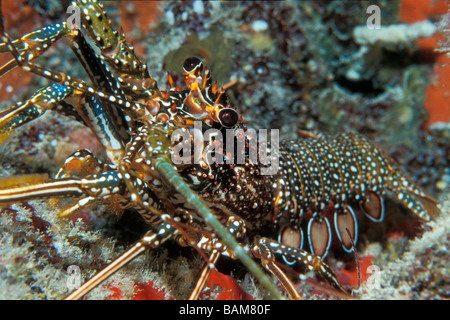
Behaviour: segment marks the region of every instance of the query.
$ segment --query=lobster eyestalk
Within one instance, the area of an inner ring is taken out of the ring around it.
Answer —
[[[284,297],[269,278],[258,266],[255,262],[239,244],[235,239],[211,212],[198,195],[191,190],[189,186],[181,177],[173,167],[170,161],[164,158],[158,158],[155,163],[156,170],[166,179],[169,184],[175,188],[196,211],[203,219],[204,221],[233,252],[235,256],[239,259],[267,290],[272,294],[273,298],[280,299],[284,299]]]

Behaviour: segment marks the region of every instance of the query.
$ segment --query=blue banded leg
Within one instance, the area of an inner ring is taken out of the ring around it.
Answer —
[[[81,106],[75,105],[74,107],[78,112],[86,123],[90,126],[104,147],[111,152],[122,148],[124,139],[116,129],[116,122],[112,121],[110,116],[105,108],[99,101],[103,99],[110,102],[116,102],[126,109],[133,109],[135,114],[140,113],[145,113],[145,108],[141,105],[137,106],[134,102],[133,104],[119,97],[100,91],[89,86],[81,80],[73,79],[69,76],[61,73],[56,73],[42,68],[33,64],[23,57],[19,53],[9,39],[5,32],[0,22],[0,29],[1,40],[5,42],[9,51],[12,53],[17,62],[24,70],[29,71],[49,79],[62,87],[70,88],[73,92],[72,95],[86,98],[81,100]]]
[[[83,81],[69,76],[63,73],[57,73],[34,64],[29,61],[20,55],[16,49],[11,43],[6,33],[0,31],[0,40],[6,43],[8,48],[13,55],[19,65],[23,70],[31,72],[63,86],[70,87],[77,93],[84,93],[88,96],[93,96],[102,101],[108,101],[116,104],[131,114],[131,117],[136,119],[148,115],[148,111],[146,109],[146,105],[138,102],[131,102],[121,97],[116,97],[114,94],[106,93],[93,87],[88,85]]]
[[[266,238],[260,238],[253,247],[253,251],[258,255],[263,256],[264,259],[268,260],[270,266],[270,261],[274,261],[273,254],[279,254],[286,257],[290,260],[294,260],[305,266],[307,271],[313,271],[317,273],[334,287],[346,293],[346,290],[341,286],[334,273],[327,264],[324,263],[322,259],[305,251],[301,250],[281,244],[273,240]],[[288,290],[292,297],[292,295],[289,289]],[[275,273],[274,275],[278,277]]]
[[[75,80],[78,85],[73,88],[74,83],[68,80],[64,80],[42,89],[38,92],[29,100],[1,113],[0,116],[0,133],[8,132],[14,128],[41,115],[48,109],[54,108],[61,113],[71,115],[75,115],[77,119],[82,121],[90,127],[101,143],[109,152],[122,149],[124,145],[124,141],[128,139],[128,134],[123,131],[124,120],[119,123],[119,114],[112,112],[117,109],[108,108],[108,102],[101,104],[100,99],[92,96],[93,89],[84,84],[80,86],[86,90],[79,90],[80,84]],[[17,61],[25,70],[33,68],[34,71],[39,70],[43,73],[41,75],[51,79],[55,78],[68,79],[72,79],[68,76],[54,73],[33,65],[20,54],[4,34],[2,38]],[[84,54],[83,58],[87,59],[92,57],[93,53],[87,50],[87,43],[85,50],[78,54]],[[80,40],[79,32],[77,31],[69,37],[74,40]],[[108,90],[111,90],[111,76],[103,81],[109,84]],[[76,103],[73,105],[63,100],[69,98]],[[113,94],[108,100],[116,100]],[[94,70],[87,68],[93,72],[99,71],[98,68]],[[107,95],[101,93],[102,97]],[[123,99],[117,99],[123,102]],[[114,117],[113,121],[110,117]]]
[[[129,249],[106,267],[106,268],[99,272],[66,298],[66,300],[76,300],[88,293],[128,263],[146,251],[146,250],[155,249],[168,239],[173,237],[178,232],[170,223],[162,222],[159,226],[155,227],[155,231],[152,230],[147,232],[144,236]]]
[[[61,23],[56,23],[29,33],[16,40],[11,41],[12,44],[24,59],[31,60],[41,55],[55,42],[61,38],[71,33],[71,30],[67,28],[66,21]],[[1,77],[18,66],[17,59],[12,59],[0,68],[0,77]],[[2,42],[0,45],[0,53],[4,53],[10,51],[6,42]]]
[[[114,75],[112,74],[107,65],[98,55],[87,42],[79,30],[76,30],[71,37],[67,37],[66,40],[89,77],[94,87],[105,92],[112,94],[117,97],[124,97],[124,94]],[[121,140],[128,141],[129,139],[128,129],[134,125],[133,123],[127,123],[127,122],[122,110],[113,103],[108,101],[102,101],[102,106],[103,108],[109,116],[111,123]]]
[[[89,126],[101,144],[110,154],[116,150],[120,150],[125,146],[122,138],[116,130],[108,114],[99,100],[76,91],[69,87],[55,83],[47,87],[41,89],[37,92],[27,101],[19,103],[15,106],[0,113],[0,135],[5,134],[20,126],[41,116],[48,110],[53,109],[62,114],[71,116]],[[76,105],[72,105],[65,101],[65,99],[79,101]],[[112,153],[110,159],[114,159]]]
[[[55,108],[62,113],[66,112],[64,108],[59,108],[61,101],[74,94],[73,90],[69,87],[64,86],[57,84],[53,84],[39,90],[31,97],[27,101],[17,103],[16,105],[4,111],[0,112],[0,134],[3,134],[13,130],[18,127],[41,116],[48,110]]]
[[[100,88],[112,93],[116,96],[120,94],[118,86],[113,88],[113,76],[107,69],[103,62],[92,64],[99,61],[96,57],[91,48],[86,42],[78,30],[69,30],[64,22],[62,23],[49,26],[30,33],[19,39],[10,42],[6,41],[0,45],[0,52],[10,51],[19,55],[13,59],[17,66],[21,60],[24,63],[43,53],[51,44],[60,38],[66,36],[72,49],[79,59],[96,87]],[[126,132],[125,121],[117,108],[109,108],[108,104],[104,104],[103,108],[107,110],[112,118],[113,116],[115,121],[112,124],[120,135],[120,139],[128,139],[128,135]],[[88,101],[88,105],[95,105],[90,108],[92,108],[100,103],[96,101]],[[4,66],[6,70],[10,67]]]

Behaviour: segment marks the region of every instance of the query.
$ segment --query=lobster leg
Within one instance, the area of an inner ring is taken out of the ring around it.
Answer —
[[[51,85],[41,89],[35,93],[32,97],[24,102],[17,103],[16,105],[4,111],[0,112],[0,134],[3,134],[13,130],[18,127],[41,116],[49,109],[55,109],[59,110],[64,114],[68,108],[60,107],[61,106],[60,102],[73,94],[73,90],[71,88],[55,84]]]
[[[152,176],[151,172],[148,172],[148,177],[144,174],[142,170],[137,170],[140,174],[140,176],[134,176],[131,164],[139,151],[144,150],[143,148],[146,144],[148,132],[145,127],[141,127],[138,134],[132,138],[132,140],[128,143],[118,166],[118,169],[122,176],[124,182],[130,195],[131,200],[137,207],[142,209],[145,213],[144,217],[149,223],[152,219],[152,216],[160,216],[163,205],[150,188],[144,179]],[[141,153],[141,160],[137,162],[142,165],[145,165],[149,162],[143,158]]]
[[[120,269],[129,262],[133,260],[147,250],[156,248],[165,241],[173,236],[178,231],[170,224],[163,221],[156,231],[149,231],[137,242],[129,249],[121,255],[104,269],[86,282],[79,288],[68,296],[67,295],[66,300],[75,300],[79,299],[96,287],[105,280]]]
[[[213,250],[210,255],[209,258],[210,263],[204,267],[194,289],[189,297],[189,300],[197,300],[199,296],[207,282],[213,269],[215,264],[220,256],[220,252],[216,250]]]
[[[112,75],[102,61],[98,59],[92,49],[85,41],[79,30],[70,30],[67,26],[66,21],[48,26],[28,34],[19,39],[13,41],[0,43],[0,52],[10,52],[14,53],[11,47],[15,48],[20,58],[16,57],[4,65],[0,69],[0,77],[20,64],[20,60],[29,61],[45,52],[54,42],[63,37],[67,39],[67,41],[93,82],[94,86],[107,92],[114,93],[115,96],[122,96],[122,92],[111,84],[115,82]],[[113,123],[124,140],[128,139],[128,135],[126,132],[126,126],[123,130],[124,120],[118,109],[109,107],[107,103],[103,106],[114,119]]]
[[[54,84],[37,92],[33,98],[1,113],[0,126],[1,130],[6,132],[41,115],[48,109],[58,106],[57,110],[64,114],[76,115],[78,121],[82,118],[94,131],[102,144],[109,150],[120,149],[128,138],[127,128],[120,109],[110,107],[109,102],[100,103],[98,99],[85,94],[86,108],[73,112],[76,108],[67,103],[61,101],[69,96],[80,96],[80,102],[84,95],[78,89],[74,89],[67,85],[70,83],[64,80],[64,84]],[[113,77],[104,64],[98,61],[90,46],[86,43],[79,30],[69,30],[65,22],[47,27],[28,34],[20,39],[13,41],[9,41],[1,24],[0,30],[4,35],[4,42],[0,46],[2,52],[9,51],[14,55],[14,59],[18,66],[25,64],[33,58],[41,54],[54,42],[64,36],[68,41],[70,46],[81,62],[96,87],[111,93],[122,98],[120,88],[113,87]],[[0,69],[11,69],[12,64],[8,63]],[[47,76],[51,76],[50,71],[43,71]]]
[[[25,102],[21,102],[10,108],[4,111],[0,112],[0,135],[7,134],[16,128],[43,115],[48,110],[53,109],[65,115],[74,116],[78,120],[88,125],[96,136],[100,143],[104,146],[107,151],[117,150],[123,148],[123,141],[114,127],[109,115],[105,110],[99,100],[76,91],[69,87],[55,83],[47,87],[41,89]],[[75,102],[75,107],[66,101],[71,100]],[[78,103],[83,101],[86,103]]]
[[[82,179],[74,178],[52,179],[28,185],[24,185],[8,186],[8,189],[0,189],[0,203],[6,203],[18,201],[24,201],[28,200],[63,196],[66,197],[84,197],[95,196],[101,198],[105,198],[113,194],[119,193],[119,190],[123,190],[123,183],[118,172],[114,171],[106,171],[98,174],[94,174]],[[18,180],[18,183],[23,182]]]
[[[324,263],[322,259],[305,251],[281,244],[273,240],[266,238],[261,238],[253,245],[252,250],[255,255],[267,260],[264,262],[269,268],[267,269],[273,273],[274,268],[272,263],[274,259],[273,255],[278,254],[302,264],[306,267],[308,271],[312,271],[316,272],[328,282],[338,289],[346,293],[346,290],[341,286],[334,273],[327,264]],[[277,269],[273,274],[280,278]],[[280,280],[284,285],[285,280],[281,278]],[[290,292],[289,288],[287,292]],[[288,285],[288,287],[292,285]]]
[[[128,44],[122,31],[119,32],[112,27],[111,20],[107,16],[102,4],[94,0],[86,0],[82,1],[74,1],[73,5],[78,6],[83,14],[81,16],[81,22],[84,27],[100,49],[102,57],[115,73],[119,74],[118,80],[126,94],[137,97],[150,97],[156,94],[159,95],[155,80],[149,75],[146,64],[140,61],[134,52],[133,47]]]
[[[93,90],[92,88],[86,93],[68,86],[70,83],[62,80],[62,84],[55,83],[38,91],[35,95],[28,100],[0,113],[0,134],[4,134],[9,132],[15,128],[40,116],[48,109],[55,109],[60,112],[67,115],[76,115],[77,119],[82,121],[90,127],[100,142],[109,152],[123,148],[124,142],[128,138],[128,134],[122,130],[123,126],[123,121],[118,121],[121,116],[107,110],[108,102],[102,104],[99,99],[91,96],[89,92]],[[16,55],[17,61],[26,64],[29,62]],[[14,47],[8,42],[8,47],[12,52],[18,54]],[[60,75],[52,73],[48,71],[42,71],[50,77]],[[75,104],[74,106],[67,102],[70,98]],[[84,53],[85,58],[89,58],[89,52]],[[111,118],[112,114],[114,118],[114,122]],[[6,35],[4,38],[8,41]],[[80,38],[76,36],[75,40]]]
[[[199,279],[194,289],[189,298],[189,300],[196,300],[203,289],[209,277],[214,266],[220,255],[225,253],[225,252],[229,255],[233,256],[233,252],[226,252],[227,248],[221,242],[216,239],[207,239],[205,244],[201,239],[200,241],[201,245],[198,245],[198,247],[206,250],[211,252],[209,259],[209,263],[205,266]],[[234,216],[230,216],[227,222],[227,229],[229,233],[237,239],[242,236],[245,232],[245,226],[243,220]]]
[[[21,68],[26,71],[29,71],[42,77],[46,78],[55,83],[65,86],[70,87],[77,92],[81,92],[101,100],[112,102],[118,105],[123,109],[129,112],[133,118],[138,119],[147,114],[145,105],[137,102],[131,102],[122,98],[109,93],[104,92],[86,84],[84,81],[69,76],[69,75],[62,73],[57,73],[38,66],[32,63],[20,55],[16,49],[11,43],[9,38],[4,31],[2,33],[3,28],[0,28],[0,40],[6,43],[8,48],[13,55],[16,61]]]
[[[253,249],[256,256],[260,258],[263,266],[277,278],[287,291],[290,296],[292,300],[301,300],[301,298],[291,281],[287,277],[279,268],[274,262],[275,258],[272,251],[264,244],[260,242],[257,248]]]
[[[98,56],[87,42],[81,33],[77,30],[71,37],[66,37],[66,42],[67,42],[87,73],[94,87],[107,93],[113,94],[116,97],[125,99],[125,96],[121,88],[117,83],[116,78],[110,71],[105,62],[98,57]],[[112,102],[103,100],[102,105],[109,117],[113,127],[118,134],[123,143],[129,140],[128,130],[133,124],[126,121],[122,110],[119,108]]]
[[[113,171],[113,168],[103,163],[93,156],[89,150],[83,149],[75,152],[65,160],[63,167],[58,172],[55,177],[55,179],[72,178],[85,178],[91,175],[107,171]],[[84,208],[100,202],[96,197],[90,196],[79,199],[75,204],[64,210],[59,214],[59,217],[67,217]],[[116,188],[115,192],[118,192]]]
[[[61,38],[70,34],[71,30],[67,28],[66,22],[53,24],[27,34],[18,39],[11,41],[11,44],[20,52],[20,56],[24,59],[31,60],[41,55],[55,42]],[[0,77],[1,77],[18,66],[16,59],[12,59],[0,68]],[[0,53],[10,52],[7,41],[0,43]]]

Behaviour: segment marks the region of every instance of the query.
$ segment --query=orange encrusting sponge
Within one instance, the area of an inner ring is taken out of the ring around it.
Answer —
[[[426,96],[424,104],[429,113],[428,126],[438,122],[446,122],[450,121],[450,57],[445,53],[440,53],[434,50],[438,47],[439,43],[444,41],[444,36],[438,32],[431,37],[427,38],[421,38],[416,41],[418,45],[426,55],[432,55],[434,59],[435,63],[433,72],[433,76],[425,92]],[[446,1],[424,0],[403,0],[400,5],[400,21],[407,23],[413,23],[425,20],[434,16],[445,14],[449,11],[449,3]]]

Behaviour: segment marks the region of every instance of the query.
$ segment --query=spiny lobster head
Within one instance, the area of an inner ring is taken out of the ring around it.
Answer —
[[[183,64],[185,83],[189,87],[189,91],[184,100],[184,104],[189,118],[193,120],[202,120],[207,127],[218,129],[230,129],[240,127],[242,122],[242,118],[236,109],[230,106],[228,97],[223,88],[218,89],[217,83],[213,83],[208,69],[198,57],[188,57]]]
[[[238,129],[243,128],[242,118],[236,109],[232,107],[224,89],[218,89],[217,83],[213,83],[208,69],[198,57],[191,57],[186,59],[183,65],[185,83],[188,88],[182,91],[172,89],[174,102],[177,98],[176,109],[179,117],[174,117],[175,128],[171,133],[171,152],[172,160],[182,174],[193,176],[208,176],[214,179],[218,170],[224,170],[223,163],[230,160],[227,147],[228,143],[235,143],[227,139]],[[205,180],[194,178],[193,183],[198,187],[204,184]],[[173,81],[169,75],[169,83],[173,89]]]

